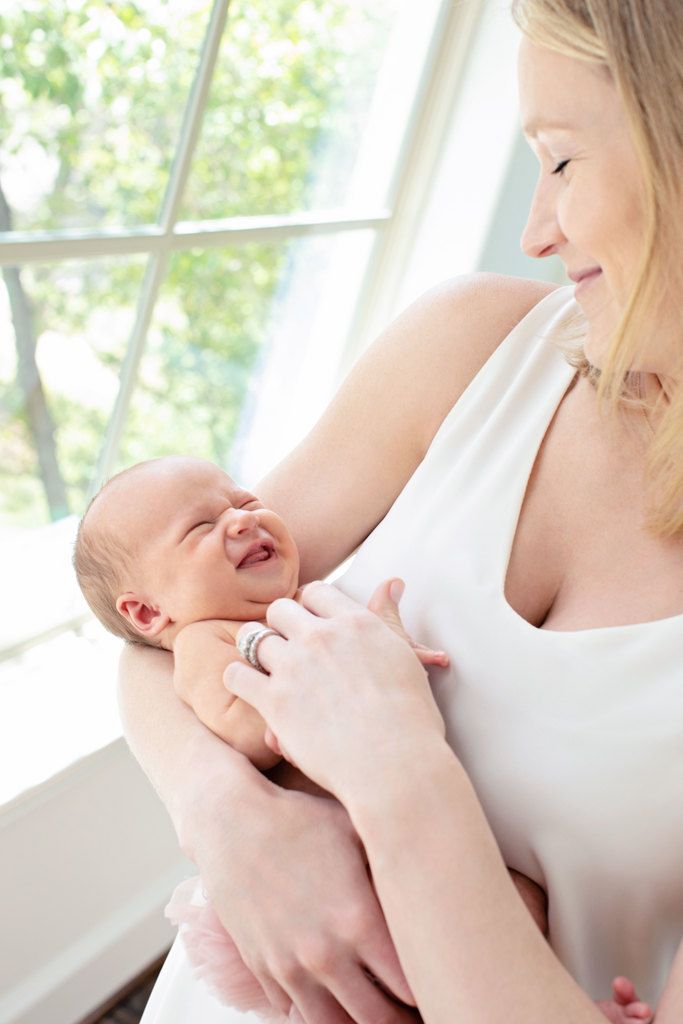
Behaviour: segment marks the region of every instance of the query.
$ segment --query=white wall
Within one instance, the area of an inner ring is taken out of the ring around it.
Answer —
[[[0,968],[0,1024],[70,1024],[79,1020],[163,952],[172,939],[172,930],[161,914],[172,888],[191,868],[178,851],[174,834],[164,809],[124,744],[120,739],[0,808],[0,906],[2,910]]]

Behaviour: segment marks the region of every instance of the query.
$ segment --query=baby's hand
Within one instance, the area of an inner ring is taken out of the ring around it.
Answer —
[[[443,651],[434,650],[414,641],[406,634],[405,638],[414,651],[422,665],[433,665],[441,667],[448,667],[450,663],[448,655]]]
[[[391,579],[383,582],[375,590],[367,605],[368,609],[380,617],[388,627],[404,639],[411,646],[422,665],[449,666],[449,656],[443,651],[434,650],[412,639],[403,626],[398,608],[398,603],[405,587],[401,580]],[[397,596],[392,596],[391,587],[397,588],[399,592]]]
[[[627,977],[618,976],[612,983],[614,999],[610,1000],[597,1001],[596,1005],[612,1024],[650,1024],[654,1019],[654,1012],[649,1005],[639,1000],[634,985]]]

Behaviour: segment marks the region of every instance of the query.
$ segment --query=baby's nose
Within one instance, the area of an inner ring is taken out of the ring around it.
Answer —
[[[256,528],[259,523],[258,515],[254,511],[243,509],[233,509],[230,514],[227,527],[227,532],[230,537],[237,537]]]

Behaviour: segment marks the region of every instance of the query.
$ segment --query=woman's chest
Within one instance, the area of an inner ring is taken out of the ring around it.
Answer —
[[[547,429],[528,480],[505,577],[505,598],[513,610],[530,624],[550,630],[579,630],[644,622],[683,614],[683,540],[654,538],[646,529],[647,495],[644,479],[644,450],[633,429],[606,426],[596,414],[594,395],[586,382],[581,382],[566,395]]]

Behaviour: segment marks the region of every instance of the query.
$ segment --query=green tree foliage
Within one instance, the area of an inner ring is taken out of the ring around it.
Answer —
[[[8,199],[14,230],[80,229],[151,224],[157,220],[210,10],[206,0],[22,0],[0,15],[0,185]],[[341,206],[395,2],[391,0],[245,0],[232,4],[181,214],[186,219],[293,212],[300,209]],[[139,375],[120,458],[122,464],[165,452],[190,450],[224,462],[234,436],[246,387],[267,334],[270,303],[287,269],[288,245],[276,244],[177,253],[170,261]],[[49,414],[56,425],[54,440],[56,458],[72,512],[81,509],[107,424],[144,271],[143,256],[21,268],[20,286],[30,301],[37,360]],[[46,519],[45,487],[9,336],[0,355],[0,475],[3,519],[24,525]]]

